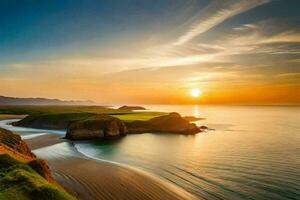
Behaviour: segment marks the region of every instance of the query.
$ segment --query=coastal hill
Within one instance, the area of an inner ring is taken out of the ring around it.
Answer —
[[[127,128],[129,133],[171,133],[189,135],[197,134],[197,133],[201,132],[200,128],[195,125],[196,124],[191,123],[183,118],[180,114],[174,112],[168,114],[152,118],[150,120],[144,121],[140,120],[136,120],[131,122],[125,122]]]
[[[89,100],[85,101],[68,101],[56,99],[38,98],[24,98],[12,97],[0,96],[0,105],[95,105],[95,102]]]
[[[114,138],[124,136],[128,134],[147,133],[169,133],[189,135],[201,132],[200,128],[181,117],[178,113],[167,113],[163,115],[151,118],[147,120],[140,120],[137,115],[135,120],[122,120],[118,118],[118,115],[99,114],[83,113],[71,113],[67,114],[63,113],[63,114],[47,114],[31,116],[28,116],[21,120],[13,123],[14,126],[18,126],[35,128],[61,130],[67,130],[66,138],[73,140],[102,139],[100,138]],[[119,115],[123,117],[129,115],[130,117],[130,113]]]
[[[70,123],[67,130],[66,138],[73,140],[97,139],[108,138],[112,138],[124,136],[128,134],[149,133],[171,133],[188,135],[195,134],[201,132],[200,128],[194,124],[190,123],[184,119],[177,113],[172,113],[161,116],[152,118],[152,119],[144,121],[141,120],[137,120],[130,122],[123,121],[117,118],[106,115],[98,115],[91,118],[75,122]]]
[[[198,127],[189,120],[192,117],[183,117],[177,113],[154,112],[142,111],[139,112],[95,106],[0,106],[0,113],[9,114],[17,114],[28,115],[23,119],[13,123],[14,126],[18,126],[42,129],[63,130],[67,130],[67,138],[76,140],[87,139],[94,139],[116,137],[124,136],[128,134],[147,133],[169,133],[189,135],[192,134],[196,134],[202,131],[203,127]]]
[[[20,136],[13,133],[7,130],[0,128],[0,199],[12,200],[17,199],[44,199],[71,200],[75,199],[69,194],[53,179],[48,166],[44,160],[39,159],[32,153],[30,149]]]

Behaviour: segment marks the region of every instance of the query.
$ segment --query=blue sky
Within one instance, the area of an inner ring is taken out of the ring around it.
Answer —
[[[121,40],[128,37],[143,33],[152,29],[159,29],[160,25],[164,25],[162,20],[172,24],[172,20],[176,19],[176,10],[179,10],[178,6],[188,4],[181,1],[172,0],[158,1],[149,1],[129,0],[115,1],[117,0],[85,1],[41,1],[38,3],[35,1],[24,1],[1,1],[0,5],[0,22],[1,28],[0,32],[1,44],[1,60],[4,59],[10,62],[14,59],[29,59],[33,57],[39,56],[39,54],[54,55],[69,51],[73,51],[76,47],[83,47],[88,48],[95,43],[100,44],[108,44],[116,40]]]
[[[300,0],[230,0],[226,1],[215,0],[85,0],[36,1],[32,0],[2,0],[0,4],[0,79],[3,85],[0,89],[0,94],[12,96],[32,96],[55,97],[66,99],[90,99],[100,102],[125,102],[160,103],[177,102],[188,103],[192,101],[185,96],[185,92],[191,88],[201,88],[207,96],[204,103],[230,101],[219,96],[228,94],[234,103],[297,103],[299,99],[299,73],[300,16],[299,12]],[[257,92],[267,96],[251,99],[248,94],[243,98],[235,98],[238,93],[249,93],[249,88],[266,88]],[[149,93],[154,87],[160,95],[154,100]],[[64,86],[59,88],[51,87],[55,82]],[[276,96],[284,96],[283,101],[275,100]],[[20,86],[27,86],[28,91],[21,90]],[[115,91],[124,91],[117,95]],[[79,93],[71,93],[75,89]]]

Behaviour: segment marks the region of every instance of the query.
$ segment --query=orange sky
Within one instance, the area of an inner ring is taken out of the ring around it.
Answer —
[[[173,0],[172,6],[165,0],[155,5],[145,1],[138,5],[95,2],[65,5],[63,13],[60,5],[46,3],[36,7],[18,5],[0,2],[0,13],[6,16],[0,23],[0,45],[0,95],[20,97],[35,97],[58,98],[68,100],[92,100],[101,104],[255,104],[300,104],[300,52],[299,48],[300,38],[298,1],[246,0],[230,0],[226,1],[210,0]],[[199,88],[203,94],[198,98],[191,97],[188,92],[194,88]],[[23,23],[19,23],[19,19],[23,19]],[[20,13],[17,9],[24,9]],[[4,9],[6,5],[10,10]]]

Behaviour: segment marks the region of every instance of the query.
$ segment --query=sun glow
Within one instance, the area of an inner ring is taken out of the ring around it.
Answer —
[[[202,95],[202,91],[201,90],[197,88],[194,88],[190,90],[190,94],[191,96],[197,98],[195,97],[200,97]]]

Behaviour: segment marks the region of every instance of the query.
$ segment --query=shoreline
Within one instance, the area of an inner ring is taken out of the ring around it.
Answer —
[[[77,149],[75,144],[76,142],[69,141],[73,144],[72,145],[76,151],[87,159],[93,160],[97,162],[100,162],[109,164],[124,168],[134,171],[136,173],[140,174],[146,178],[152,179],[160,184],[161,184],[169,188],[170,189],[175,191],[179,193],[182,193],[186,196],[182,199],[186,199],[188,198],[185,197],[189,197],[188,199],[194,200],[197,200],[198,198],[192,194],[188,192],[176,185],[172,183],[167,181],[156,175],[149,172],[145,171],[142,169],[126,164],[108,160],[97,158],[90,156],[89,156],[82,152]],[[179,195],[181,196],[183,194]]]
[[[92,158],[83,154],[82,152],[78,151],[73,142],[61,138],[63,135],[48,133],[34,137],[30,137],[25,140],[36,155],[41,158],[46,160],[52,172],[54,179],[79,199],[127,199],[138,200],[143,199],[147,200],[168,199],[172,200],[181,199],[198,199],[183,189],[149,173],[131,166],[115,162]]]

